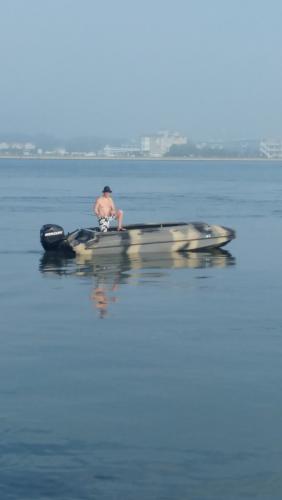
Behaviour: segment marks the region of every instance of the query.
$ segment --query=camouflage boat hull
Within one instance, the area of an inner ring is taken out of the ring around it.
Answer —
[[[113,229],[105,233],[100,232],[97,228],[80,229],[66,236],[65,243],[76,255],[103,255],[121,253],[129,255],[159,252],[181,252],[192,251],[222,247],[235,238],[235,233],[232,229],[221,226],[202,223],[166,223],[164,224],[145,224],[126,226],[125,231],[119,232]]]

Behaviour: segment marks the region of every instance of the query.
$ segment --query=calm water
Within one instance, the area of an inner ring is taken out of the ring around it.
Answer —
[[[0,161],[1,241],[0,321],[1,337],[0,387],[1,397],[0,426],[0,499],[59,500],[102,499],[135,500],[246,499],[277,500],[282,498],[282,448],[281,431],[282,409],[282,313],[281,302],[282,190],[282,163],[180,163],[56,162]],[[90,208],[94,198],[106,183],[113,188],[117,205],[125,210],[126,222],[196,220],[227,225],[237,230],[238,238],[227,247],[228,253],[176,256],[148,257],[144,260],[101,259],[90,263],[72,260],[47,259],[40,248],[39,229],[43,223],[59,223],[67,230],[95,224]]]

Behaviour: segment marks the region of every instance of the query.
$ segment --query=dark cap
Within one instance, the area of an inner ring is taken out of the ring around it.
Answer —
[[[105,193],[112,193],[112,191],[110,187],[109,186],[105,186],[102,192]]]

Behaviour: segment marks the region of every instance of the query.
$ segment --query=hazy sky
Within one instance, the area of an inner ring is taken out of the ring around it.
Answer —
[[[281,58],[282,36],[282,0],[59,0],[0,0],[0,59],[1,63],[0,132],[50,133],[63,137],[87,135],[130,137],[164,128],[179,130],[194,139],[233,138],[282,137],[282,69]]]

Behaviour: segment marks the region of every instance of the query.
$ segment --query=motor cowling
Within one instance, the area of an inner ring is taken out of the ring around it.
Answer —
[[[61,226],[53,224],[47,224],[43,225],[40,231],[40,240],[43,247],[46,251],[54,250],[58,250],[62,245],[65,240],[65,235],[64,230]]]

